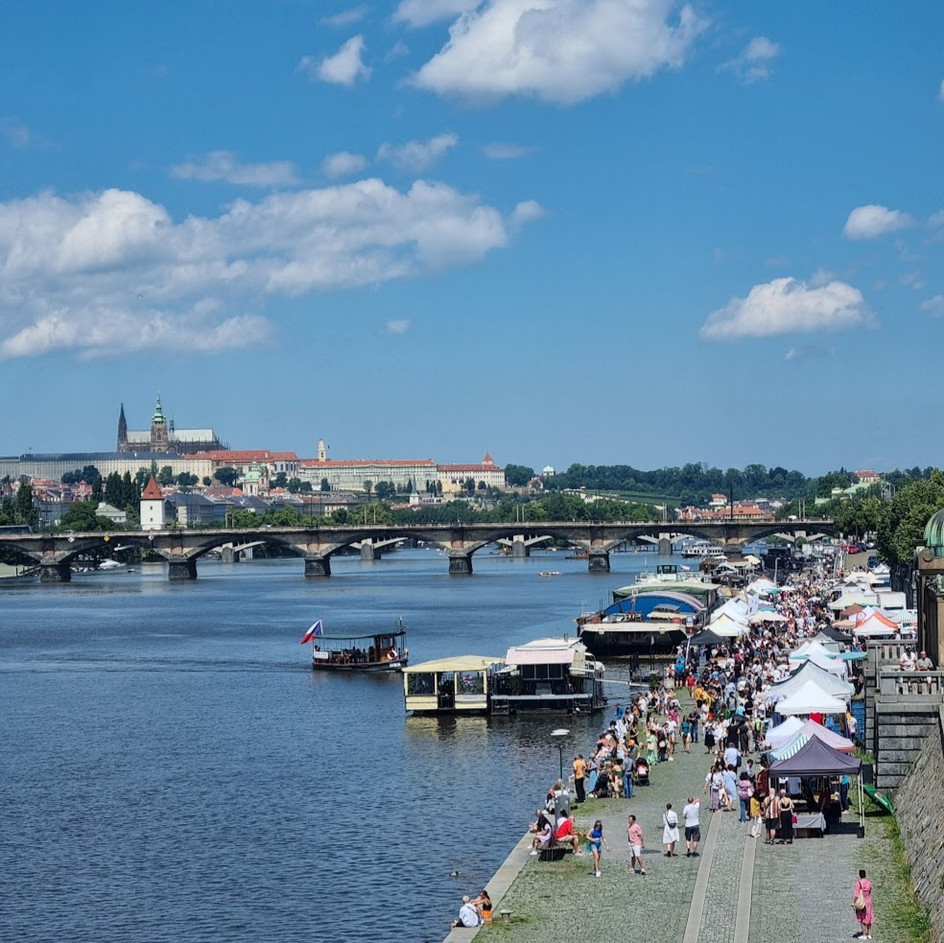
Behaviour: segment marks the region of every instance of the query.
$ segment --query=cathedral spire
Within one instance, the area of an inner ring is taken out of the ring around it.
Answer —
[[[117,451],[120,452],[128,451],[128,435],[127,424],[123,404],[121,403],[119,419],[118,418],[117,441]]]

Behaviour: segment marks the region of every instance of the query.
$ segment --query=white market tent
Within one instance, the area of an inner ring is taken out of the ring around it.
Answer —
[[[892,620],[880,610],[873,610],[861,620],[858,616],[863,616],[864,612],[858,614],[853,632],[856,637],[867,637],[890,636],[898,633],[900,629],[899,624]]]
[[[768,689],[765,699],[768,703],[780,701],[795,693],[807,683],[811,681],[826,693],[836,697],[843,698],[850,697],[854,692],[854,686],[812,662],[805,662],[797,671],[785,680],[773,685]]]
[[[771,749],[772,758],[776,761],[795,755],[810,738],[815,737],[842,753],[851,754],[855,752],[855,745],[853,741],[846,738],[811,720],[807,720],[793,737],[785,743]]]
[[[789,716],[782,723],[769,729],[765,738],[765,744],[773,749],[784,745],[794,738],[804,726],[805,722],[794,716]]]
[[[768,594],[773,591],[777,591],[779,588],[775,582],[766,577],[760,577],[749,584],[746,588],[746,592],[763,595]]]
[[[728,615],[722,615],[713,620],[708,624],[707,628],[718,635],[726,637],[737,637],[745,634],[750,630],[747,624],[737,621]]]
[[[824,714],[845,713],[847,708],[846,701],[828,693],[814,681],[807,681],[796,691],[778,703],[776,708],[777,712],[783,716],[798,715],[807,715],[815,712]]]
[[[764,609],[757,612],[749,618],[752,624],[767,623],[783,623],[787,621],[786,617],[776,611]]]

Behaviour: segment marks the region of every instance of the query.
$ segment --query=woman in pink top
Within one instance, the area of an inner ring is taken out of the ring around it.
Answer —
[[[865,906],[854,911],[862,929],[860,939],[872,940],[871,931],[874,920],[872,900],[872,883],[867,879],[865,869],[859,869],[859,879],[853,887],[853,904],[855,908],[855,902],[861,891]]]

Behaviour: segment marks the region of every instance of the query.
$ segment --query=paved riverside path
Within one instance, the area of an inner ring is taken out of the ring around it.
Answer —
[[[796,839],[792,845],[764,845],[762,832],[757,840],[749,838],[750,823],[738,823],[738,811],[710,813],[703,786],[710,762],[702,744],[693,744],[691,754],[678,753],[674,762],[653,765],[651,786],[638,788],[633,799],[590,800],[575,810],[576,827],[585,832],[600,817],[611,851],[604,851],[601,878],[592,876],[592,858],[567,855],[561,862],[542,862],[528,855],[528,837],[519,843],[488,887],[496,903],[493,924],[476,930],[455,930],[447,939],[451,943],[477,938],[476,943],[491,939],[519,943],[538,943],[575,937],[610,939],[612,934],[638,936],[662,943],[750,943],[756,940],[774,940],[780,943],[826,943],[851,939],[858,928],[849,903],[858,867],[870,867],[870,876],[881,878],[873,869],[883,850],[878,825],[869,825],[869,841],[856,839],[856,819],[848,812],[841,825],[825,837]],[[662,816],[667,800],[679,814],[689,794],[702,799],[702,857],[684,857],[684,825],[680,822],[679,858],[663,857]],[[646,876],[632,874],[626,834],[626,818],[631,811],[638,817],[646,835]],[[879,912],[874,937],[882,940],[881,917]],[[510,924],[502,924],[501,911],[510,911]]]
[[[633,799],[590,800],[575,809],[576,828],[585,832],[597,817],[602,820],[610,851],[604,850],[600,879],[592,876],[592,858],[567,856],[559,862],[544,862],[527,854],[526,845],[520,844],[512,856],[523,867],[496,907],[494,923],[477,934],[478,943],[491,938],[523,943],[545,943],[549,940],[570,938],[605,939],[628,932],[656,940],[683,940],[701,858],[685,858],[681,810],[690,794],[703,799],[702,829],[703,839],[711,816],[701,790],[711,761],[702,744],[693,744],[691,754],[677,753],[674,761],[652,766],[650,787],[638,787]],[[632,873],[626,830],[627,817],[632,811],[644,829],[646,876]],[[670,800],[680,819],[679,858],[664,858],[662,813]],[[500,911],[512,911],[511,925],[501,926]],[[450,941],[471,938],[471,930],[450,934]]]

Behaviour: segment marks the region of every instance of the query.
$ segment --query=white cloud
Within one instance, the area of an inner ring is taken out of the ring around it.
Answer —
[[[545,210],[537,201],[531,200],[518,203],[513,210],[511,218],[512,222],[517,225],[521,225],[541,218],[547,214]]]
[[[939,210],[930,216],[928,221],[929,225],[936,228],[944,225],[944,210]]]
[[[944,317],[944,295],[936,295],[921,303],[919,308],[933,318]]]
[[[347,152],[337,152],[326,157],[321,164],[321,170],[329,179],[335,179],[357,173],[367,167],[367,160],[363,155]]]
[[[304,56],[298,66],[298,70],[307,74],[312,81],[318,80],[351,87],[360,79],[367,81],[371,74],[371,69],[364,64],[361,57],[365,48],[363,35],[355,35],[345,42],[334,56],[327,56],[317,61],[312,57]]]
[[[790,333],[805,333],[845,329],[869,324],[870,317],[861,293],[853,286],[837,281],[816,288],[793,278],[780,278],[753,287],[746,298],[733,298],[725,307],[711,313],[700,331],[701,337],[707,340],[731,340],[746,337],[764,337]]]
[[[411,323],[409,319],[392,319],[385,322],[385,332],[388,334],[392,334],[396,335],[405,333],[410,329]]]
[[[851,211],[843,229],[843,235],[849,239],[856,240],[876,238],[886,234],[914,226],[915,222],[909,214],[896,210],[891,210],[881,205],[870,204],[857,207]]]
[[[294,164],[289,161],[281,161],[253,164],[241,164],[234,153],[224,150],[209,152],[205,157],[173,166],[169,172],[174,178],[204,181],[225,181],[232,184],[259,187],[291,186],[297,184],[298,180]]]
[[[0,357],[36,356],[55,349],[70,348],[91,356],[152,348],[202,352],[260,343],[270,330],[264,309],[268,299],[384,282],[479,260],[492,250],[506,246],[521,217],[508,216],[442,183],[419,181],[402,192],[374,178],[354,183],[300,191],[274,193],[256,202],[238,199],[218,218],[189,217],[175,222],[165,209],[135,192],[111,190],[63,198],[48,192],[0,204]]]
[[[481,5],[482,0],[401,0],[394,15],[394,19],[405,22],[414,27],[422,27],[443,19],[449,19],[472,10]]]
[[[569,105],[618,88],[624,81],[648,78],[663,68],[680,68],[696,37],[706,25],[687,4],[670,23],[668,18],[676,6],[675,0],[489,0],[484,6],[469,10],[451,26],[448,44],[419,70],[412,81],[419,87],[442,94],[452,93],[485,99],[521,94]]]
[[[944,103],[944,79],[942,79],[938,90],[937,101]]]
[[[395,146],[388,143],[382,144],[377,153],[377,159],[390,162],[402,170],[413,173],[419,173],[427,169],[458,144],[458,136],[453,133],[444,133],[424,141],[412,140],[403,145]]]
[[[785,355],[784,359],[789,362],[793,361],[798,362],[813,359],[822,359],[830,357],[834,354],[834,348],[826,345],[811,344],[809,345],[801,345],[790,348]]]
[[[14,117],[0,118],[0,133],[12,149],[46,149],[50,147],[50,142],[33,132],[25,123]]]
[[[519,159],[528,156],[533,152],[533,148],[525,146],[499,142],[496,142],[484,145],[481,149],[483,154],[488,158],[492,160],[506,160]]]
[[[764,36],[758,36],[751,39],[740,55],[722,64],[719,69],[732,72],[742,84],[746,85],[769,78],[772,72],[772,63],[780,55],[780,46]]]
[[[324,25],[335,28],[343,28],[351,25],[364,19],[367,11],[366,6],[358,6],[353,8],[331,15],[322,18],[320,22]]]

